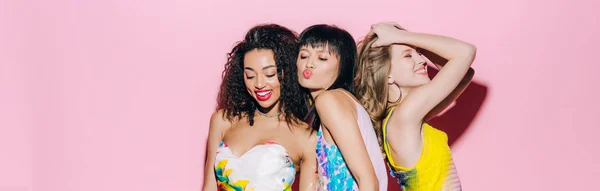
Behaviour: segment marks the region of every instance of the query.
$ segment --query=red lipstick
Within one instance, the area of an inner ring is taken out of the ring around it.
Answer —
[[[270,98],[272,94],[272,90],[255,90],[255,94],[258,100],[261,101],[266,101]]]

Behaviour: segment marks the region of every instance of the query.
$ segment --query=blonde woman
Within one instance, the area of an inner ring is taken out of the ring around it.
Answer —
[[[372,26],[372,30],[359,45],[359,62],[356,80],[356,95],[366,109],[373,120],[375,129],[381,137],[381,143],[385,152],[392,176],[396,178],[404,191],[423,190],[461,190],[460,182],[455,169],[445,133],[429,125],[426,121],[442,111],[459,96],[470,82],[474,72],[470,67],[475,57],[476,49],[473,45],[449,37],[411,32],[402,29],[397,23],[381,23]],[[425,50],[449,60],[436,66],[441,69],[433,79],[428,78],[427,63],[426,58],[420,53]]]

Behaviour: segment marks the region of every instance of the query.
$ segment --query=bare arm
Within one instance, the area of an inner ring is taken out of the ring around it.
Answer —
[[[217,111],[211,116],[210,123],[207,145],[205,168],[204,179],[203,191],[213,191],[217,190],[217,185],[214,170],[214,164],[215,160],[216,152],[224,134],[225,130],[231,126],[230,122],[224,119],[221,111]]]
[[[323,124],[329,131],[337,146],[340,150],[350,170],[354,176],[361,191],[374,191],[378,190],[378,180],[377,178],[359,129],[356,117],[352,111],[355,110],[354,104],[348,104],[348,97],[341,92],[337,91],[327,91],[320,94],[315,101],[317,111]]]
[[[393,26],[388,24],[380,24],[373,27],[376,33],[389,44],[395,43],[411,45],[431,52],[442,57],[448,61],[439,72],[431,81],[431,82],[416,89],[404,98],[397,112],[402,116],[403,122],[413,123],[422,121],[425,116],[436,106],[453,92],[466,75],[475,57],[476,49],[473,45],[459,40],[448,37],[436,35],[410,32],[400,30]]]
[[[464,91],[471,82],[475,72],[470,67],[466,74],[455,89],[442,101],[437,105],[425,116],[425,120],[428,120],[438,115],[449,107]],[[430,60],[438,69],[438,70],[442,69],[445,64],[449,61],[429,51],[422,49],[422,54]]]
[[[462,93],[472,78],[472,71],[468,76],[467,74],[475,57],[476,49],[473,45],[467,43],[453,38],[435,35],[416,33],[399,30],[398,27],[388,23],[374,25],[373,30],[380,37],[378,45],[401,44],[405,44],[429,51],[447,61],[438,62],[440,70],[436,76],[427,84],[415,89],[404,97],[402,101],[395,111],[389,123],[388,136],[394,136],[388,140],[392,147],[395,163],[401,166],[410,168],[416,164],[421,154],[422,145],[421,132],[421,123],[424,119],[440,112]]]
[[[302,160],[300,166],[300,176],[299,191],[314,191],[317,186],[318,182],[317,169],[317,162],[315,149],[316,145],[316,136],[311,135],[309,139],[303,148],[304,148]]]

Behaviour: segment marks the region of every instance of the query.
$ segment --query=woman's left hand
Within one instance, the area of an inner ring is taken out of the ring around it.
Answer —
[[[396,43],[398,43],[398,39],[402,39],[402,37],[409,33],[409,32],[403,29],[398,23],[394,22],[385,22],[381,23],[375,24],[371,26],[371,32],[375,33],[378,37],[378,38],[372,45],[372,47],[387,46]]]

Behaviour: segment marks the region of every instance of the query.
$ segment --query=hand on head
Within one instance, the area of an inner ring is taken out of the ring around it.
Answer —
[[[372,45],[372,47],[387,46],[396,43],[396,39],[401,38],[404,34],[408,33],[405,29],[401,27],[398,23],[394,22],[381,22],[383,23],[378,23],[371,26],[371,30],[369,34],[376,34],[378,38]]]

